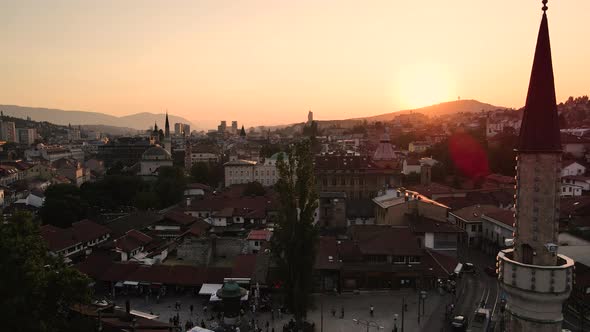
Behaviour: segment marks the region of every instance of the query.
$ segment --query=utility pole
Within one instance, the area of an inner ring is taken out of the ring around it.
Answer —
[[[320,327],[320,332],[323,332],[323,297],[321,297],[320,306],[321,313],[320,320],[321,318]],[[322,296],[321,293],[320,296]]]
[[[404,314],[406,309],[405,308],[405,296],[403,296],[402,298],[402,302],[401,319],[401,332],[404,332]]]

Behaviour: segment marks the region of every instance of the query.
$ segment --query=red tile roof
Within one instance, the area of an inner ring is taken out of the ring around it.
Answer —
[[[415,218],[411,218],[409,223],[410,227],[414,233],[462,233],[465,231],[455,225],[448,222],[440,221],[421,216]]]
[[[364,255],[401,255],[410,256],[423,254],[417,243],[416,237],[409,227],[398,227],[371,225],[355,225],[350,227],[351,237],[357,243],[361,253]]]
[[[514,212],[510,210],[500,210],[492,212],[486,213],[483,214],[487,217],[493,219],[502,223],[508,226],[513,227],[515,220],[514,216]]]
[[[168,212],[164,214],[164,217],[163,222],[170,221],[183,226],[188,226],[194,223],[194,222],[198,219],[194,217],[186,214],[181,211],[174,211],[174,210]]]
[[[252,278],[256,269],[257,254],[247,254],[245,255],[240,255],[235,258],[232,269],[232,277],[237,278]]]
[[[263,230],[252,230],[248,235],[247,240],[260,240],[269,241],[272,235],[272,231],[265,229],[261,229]]]
[[[110,229],[86,219],[81,221],[73,223],[71,227],[67,228],[61,228],[50,225],[43,225],[41,228],[41,234],[47,243],[50,250],[55,252],[72,246],[81,243],[85,243],[102,237],[110,233]]]
[[[151,237],[139,231],[135,230],[130,230],[123,236],[115,240],[116,249],[117,248],[126,252],[131,252],[134,250],[146,245],[152,241]]]

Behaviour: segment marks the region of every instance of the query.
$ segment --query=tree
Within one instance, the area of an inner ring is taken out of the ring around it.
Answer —
[[[246,137],[246,133],[244,127],[243,125],[240,131],[240,136],[242,137]]]
[[[286,150],[287,160],[280,156],[277,162],[279,177],[276,187],[279,196],[280,206],[279,219],[272,238],[271,247],[283,284],[286,304],[293,314],[299,330],[301,328],[308,308],[310,304],[310,296],[313,282],[312,275],[316,254],[318,231],[314,223],[314,214],[318,206],[318,199],[315,189],[313,165],[310,142],[306,140],[295,144]]]
[[[0,276],[0,293],[2,297],[0,304],[0,311],[6,319],[2,321],[4,331],[39,331],[44,332],[71,331],[75,330],[68,320],[69,307],[77,303],[88,303],[91,297],[90,280],[74,269],[67,267],[61,257],[54,257],[48,253],[44,240],[40,235],[39,224],[34,222],[29,214],[21,213],[14,215],[7,223],[0,223],[0,268],[2,272]]]
[[[154,185],[154,190],[159,199],[161,207],[167,207],[177,203],[182,200],[184,188],[186,183],[183,170],[177,167],[160,167],[158,173],[158,177]]]
[[[208,164],[203,162],[197,162],[191,166],[190,172],[192,179],[192,181],[205,184],[209,182],[210,169]]]
[[[88,206],[87,202],[82,198],[80,189],[74,185],[68,184],[56,184],[48,187],[45,193],[45,201],[40,211],[41,218],[44,224],[51,224],[63,228],[70,227],[73,222],[76,222],[86,217]]]
[[[133,199],[133,206],[143,211],[151,209],[156,208],[160,205],[160,202],[158,196],[155,192],[151,191],[141,191],[136,193]]]
[[[264,187],[259,182],[255,181],[247,184],[245,189],[244,190],[243,195],[246,196],[261,196],[265,195],[266,191]]]

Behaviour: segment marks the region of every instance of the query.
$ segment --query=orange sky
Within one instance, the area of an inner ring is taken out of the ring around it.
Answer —
[[[485,1],[464,0],[366,1],[327,0],[157,1],[142,0],[60,1],[0,1],[0,74],[0,103],[93,111],[119,115],[141,112],[161,112],[167,108],[172,113],[185,117],[201,128],[211,128],[221,120],[237,120],[246,126],[275,124],[305,121],[308,108],[313,110],[318,120],[366,116],[461,98],[520,108],[524,103],[542,5],[540,0],[509,0]],[[588,16],[590,5],[588,0],[549,0],[549,18],[558,100],[589,93],[590,53]]]

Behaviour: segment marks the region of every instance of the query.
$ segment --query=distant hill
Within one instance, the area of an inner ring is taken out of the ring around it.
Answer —
[[[6,115],[21,118],[25,118],[29,117],[33,120],[38,121],[45,121],[61,125],[101,125],[136,129],[137,130],[144,130],[153,126],[155,121],[161,129],[164,127],[165,117],[164,113],[155,114],[145,112],[119,117],[97,112],[73,111],[69,111],[57,109],[27,107],[12,105],[0,105],[0,109]],[[184,118],[170,114],[169,119],[172,132],[174,123],[187,123],[194,127],[192,123]]]
[[[412,113],[420,113],[429,116],[438,116],[459,113],[467,113],[483,111],[490,111],[498,109],[503,109],[506,107],[500,107],[485,103],[480,102],[476,100],[458,100],[456,101],[446,102],[421,108],[410,110],[404,110],[373,116],[354,119],[351,120],[365,120],[370,122],[383,121],[392,121],[396,116]]]

